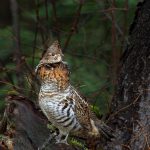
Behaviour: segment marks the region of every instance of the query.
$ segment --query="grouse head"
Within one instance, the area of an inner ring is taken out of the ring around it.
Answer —
[[[58,64],[62,62],[63,55],[62,52],[60,45],[58,41],[54,41],[52,45],[48,47],[42,58],[39,63],[35,70],[36,73],[38,69],[38,68],[44,65],[51,66],[53,64]]]
[[[58,41],[55,41],[52,45],[48,47],[40,62],[40,64],[47,64],[45,63],[50,64],[57,63],[62,61],[62,57],[63,57],[62,51],[60,45]]]

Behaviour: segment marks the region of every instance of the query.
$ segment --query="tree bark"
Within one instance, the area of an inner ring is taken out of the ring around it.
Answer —
[[[104,149],[111,150],[150,150],[150,87],[150,29],[150,1],[148,0],[143,1],[145,2],[141,2],[137,5],[137,9],[133,23],[130,28],[129,35],[129,43],[126,48],[124,52],[123,56],[121,60],[120,73],[118,77],[118,81],[115,95],[113,99],[112,106],[112,114],[109,119],[110,125],[114,130],[114,133],[116,137],[113,141],[106,144]]]

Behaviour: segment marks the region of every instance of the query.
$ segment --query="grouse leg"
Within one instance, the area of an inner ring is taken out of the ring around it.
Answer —
[[[69,145],[67,141],[68,137],[69,134],[65,135],[60,132],[58,136],[56,138],[56,143],[65,143],[63,144]],[[62,137],[65,136],[65,138],[63,140]]]

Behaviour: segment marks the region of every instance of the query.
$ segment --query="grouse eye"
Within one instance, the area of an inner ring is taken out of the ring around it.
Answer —
[[[51,65],[49,64],[45,64],[45,67],[49,69],[50,67],[51,69]]]
[[[53,66],[51,67],[55,68],[59,65],[56,63],[55,63],[51,65]]]
[[[56,54],[53,53],[50,55],[54,56]]]

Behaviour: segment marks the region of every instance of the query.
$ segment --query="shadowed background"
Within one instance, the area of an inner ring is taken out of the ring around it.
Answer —
[[[112,96],[115,84],[116,84],[117,72],[119,65],[119,60],[122,53],[122,48],[125,47],[128,42],[128,28],[133,18],[136,5],[136,0],[122,0],[124,1],[116,0],[85,0],[61,0],[57,1],[53,0],[37,0],[33,1],[25,0],[2,0],[0,7],[0,83],[0,112],[2,112],[5,106],[4,99],[8,93],[21,93],[35,102],[37,97],[38,87],[34,78],[34,68],[38,63],[44,48],[43,46],[47,39],[52,43],[57,38],[60,42],[65,55],[65,59],[69,64],[71,72],[71,83],[80,90],[90,101],[93,104],[95,112],[100,115],[109,112],[109,106]]]

